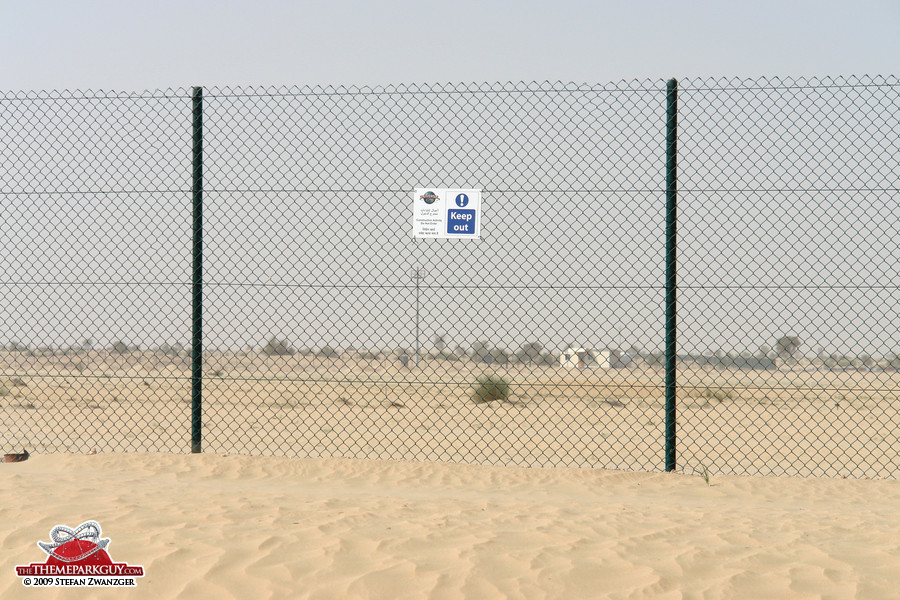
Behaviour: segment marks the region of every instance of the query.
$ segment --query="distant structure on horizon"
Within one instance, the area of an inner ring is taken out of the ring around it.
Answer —
[[[601,349],[579,348],[571,347],[562,352],[558,363],[563,367],[568,368],[588,369],[597,368],[601,369],[620,368],[626,367],[632,362],[632,357],[620,350],[608,349]]]

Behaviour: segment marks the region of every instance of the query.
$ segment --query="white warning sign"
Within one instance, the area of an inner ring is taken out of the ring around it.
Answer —
[[[481,189],[417,188],[413,196],[413,235],[417,238],[442,238],[475,239],[480,238],[481,210]]]

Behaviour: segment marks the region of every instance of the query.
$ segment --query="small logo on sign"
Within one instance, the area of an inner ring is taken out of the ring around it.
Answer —
[[[90,520],[73,529],[64,525],[58,525],[50,531],[50,542],[37,541],[37,546],[47,554],[46,562],[16,566],[16,572],[25,587],[136,587],[136,578],[144,576],[143,566],[113,562],[107,551],[110,542],[110,538],[101,538],[101,529],[98,522]]]
[[[439,199],[438,195],[432,191],[428,191],[419,198],[427,204],[432,204]]]

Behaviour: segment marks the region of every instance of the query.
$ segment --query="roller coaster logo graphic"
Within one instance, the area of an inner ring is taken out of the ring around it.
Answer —
[[[16,566],[16,572],[26,587],[129,587],[136,586],[136,578],[145,576],[143,566],[114,562],[107,551],[111,539],[101,537],[102,532],[98,522],[89,519],[74,529],[64,525],[58,525],[50,531],[50,542],[38,541],[37,546],[47,554],[46,562]]]

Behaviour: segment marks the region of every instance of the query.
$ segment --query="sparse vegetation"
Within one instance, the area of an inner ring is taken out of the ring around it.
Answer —
[[[184,348],[181,344],[177,343],[173,344],[164,343],[160,345],[159,350],[161,353],[167,356],[178,356],[184,352]]]
[[[316,354],[316,356],[322,358],[335,358],[339,355],[338,351],[327,345],[324,345]]]
[[[664,364],[664,354],[661,352],[652,352],[647,354],[645,359],[648,365],[653,367],[660,366]]]
[[[777,340],[776,345],[776,355],[785,363],[794,361],[797,352],[802,344],[801,340],[798,336],[788,335]]]
[[[497,364],[504,365],[509,362],[509,355],[507,351],[499,348],[494,348],[490,354],[492,362]]]
[[[446,342],[444,334],[437,334],[434,339],[434,346],[439,355],[443,353],[446,347]]]
[[[900,352],[896,352],[890,360],[886,361],[889,368],[900,371]]]
[[[472,356],[475,361],[484,362],[491,362],[491,349],[489,344],[484,341],[477,341],[472,346]]]
[[[113,343],[111,347],[111,352],[117,354],[123,354],[127,353],[132,349],[124,342],[120,340]]]
[[[476,403],[488,403],[494,401],[500,401],[505,402],[509,400],[510,388],[509,383],[501,377],[494,375],[485,375],[478,378],[473,398]]]
[[[539,342],[531,342],[522,346],[516,354],[516,358],[517,362],[527,364],[541,362],[543,347]]]
[[[286,356],[293,355],[295,351],[287,342],[273,337],[267,343],[262,350],[263,353],[268,356]]]
[[[737,398],[737,393],[732,389],[708,387],[698,391],[698,397],[713,400],[720,402],[727,400],[732,400]]]

